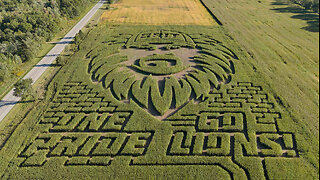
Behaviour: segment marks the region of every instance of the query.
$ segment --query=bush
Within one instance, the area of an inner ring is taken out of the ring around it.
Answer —
[[[74,41],[76,45],[79,45],[85,37],[86,36],[81,29],[78,34],[75,36]]]
[[[56,62],[57,64],[63,66],[67,64],[68,60],[68,58],[64,57],[62,57],[61,55],[57,57]]]
[[[28,79],[24,79],[20,81],[14,85],[14,96],[21,97],[24,99],[30,96],[35,96],[34,91],[32,87],[33,80],[30,78]]]

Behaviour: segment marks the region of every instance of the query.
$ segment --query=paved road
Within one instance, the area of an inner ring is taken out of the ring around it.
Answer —
[[[100,0],[87,14],[83,19],[81,19],[65,37],[59,42],[56,45],[35,67],[22,79],[26,79],[30,78],[33,79],[33,82],[36,82],[40,77],[59,55],[64,50],[65,46],[72,42],[75,36],[89,21],[93,16],[102,6],[105,2],[105,0]],[[17,104],[20,100],[20,98],[13,96],[13,88],[0,102],[0,122],[4,119],[7,114],[11,111],[15,104]]]

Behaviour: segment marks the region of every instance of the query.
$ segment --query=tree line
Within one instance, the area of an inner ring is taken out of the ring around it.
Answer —
[[[91,3],[98,0],[0,0],[0,82],[3,81],[11,75],[11,71],[23,63],[31,60],[36,56],[44,42],[52,40],[56,33],[61,30],[62,22],[80,15],[81,12]]]
[[[317,13],[319,13],[319,0],[291,0],[293,3],[298,4],[302,6],[308,10],[312,10]]]

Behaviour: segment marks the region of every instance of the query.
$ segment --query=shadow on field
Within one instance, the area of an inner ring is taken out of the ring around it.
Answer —
[[[275,1],[277,2],[273,2],[272,5],[281,5],[284,7],[271,9],[279,13],[292,13],[297,14],[290,17],[296,19],[298,19],[302,20],[307,21],[308,25],[308,26],[301,28],[311,32],[319,32],[319,14],[306,10],[301,7],[292,5],[287,2],[279,1]]]
[[[28,101],[0,101],[0,107],[9,106],[11,105],[22,104],[33,102],[35,102],[30,100]]]
[[[57,67],[60,65],[54,64],[42,64],[38,65],[33,66],[35,67]]]

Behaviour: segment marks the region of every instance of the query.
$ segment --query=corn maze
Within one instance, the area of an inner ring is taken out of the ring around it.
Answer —
[[[42,134],[29,146],[21,153],[19,157],[28,157],[20,166],[40,166],[47,162],[47,158],[60,157],[72,157],[65,162],[65,165],[107,165],[112,161],[112,157],[118,154],[132,156],[137,156],[145,154],[146,148],[153,136],[154,132],[124,132],[124,128],[132,113],[129,111],[116,111],[117,107],[109,106],[110,102],[104,100],[100,95],[78,82],[69,82],[64,88],[55,101],[50,106],[44,117],[39,124]],[[71,98],[71,103],[66,103],[66,100]]]
[[[110,88],[117,99],[122,100],[131,99],[154,114],[165,115],[170,108],[178,108],[187,103],[192,98],[203,99],[206,94],[215,89],[220,88],[221,84],[227,83],[231,80],[231,76],[234,72],[234,68],[232,60],[238,59],[237,56],[220,42],[210,37],[195,35],[191,36],[181,33],[162,30],[157,32],[151,32],[141,33],[137,35],[121,35],[113,37],[117,40],[112,40],[106,43],[108,47],[94,50],[88,55],[93,59],[90,63],[89,70],[92,75],[94,81],[102,82],[104,87]],[[128,63],[128,57],[120,54],[122,53],[108,54],[114,51],[118,51],[120,47],[144,49],[151,52],[159,47],[167,54],[153,54]],[[192,57],[188,60],[183,62],[180,58],[173,53],[168,53],[172,49],[178,49],[183,47],[187,49],[199,49],[199,55]],[[183,78],[175,77],[177,73],[184,73]],[[139,73],[141,77],[135,77],[135,73]],[[122,44],[121,40],[126,42]],[[157,44],[164,46],[156,46]],[[110,48],[112,50],[105,50]]]
[[[284,130],[278,125],[283,121],[283,113],[277,109],[274,101],[261,85],[251,82],[237,80],[237,62],[242,61],[233,50],[213,36],[200,33],[187,33],[171,30],[152,30],[129,33],[109,33],[105,38],[100,38],[98,46],[87,44],[80,46],[83,60],[72,65],[62,77],[69,76],[65,79],[57,77],[57,83],[51,83],[55,90],[47,105],[39,116],[31,138],[23,144],[14,159],[21,174],[40,168],[52,169],[71,168],[74,172],[86,171],[82,168],[102,168],[96,171],[112,172],[119,168],[122,172],[143,171],[154,173],[160,171],[171,173],[169,169],[186,168],[212,169],[211,174],[222,179],[270,179],[267,160],[292,160],[300,158],[295,132]],[[139,52],[138,57],[130,52]]]

